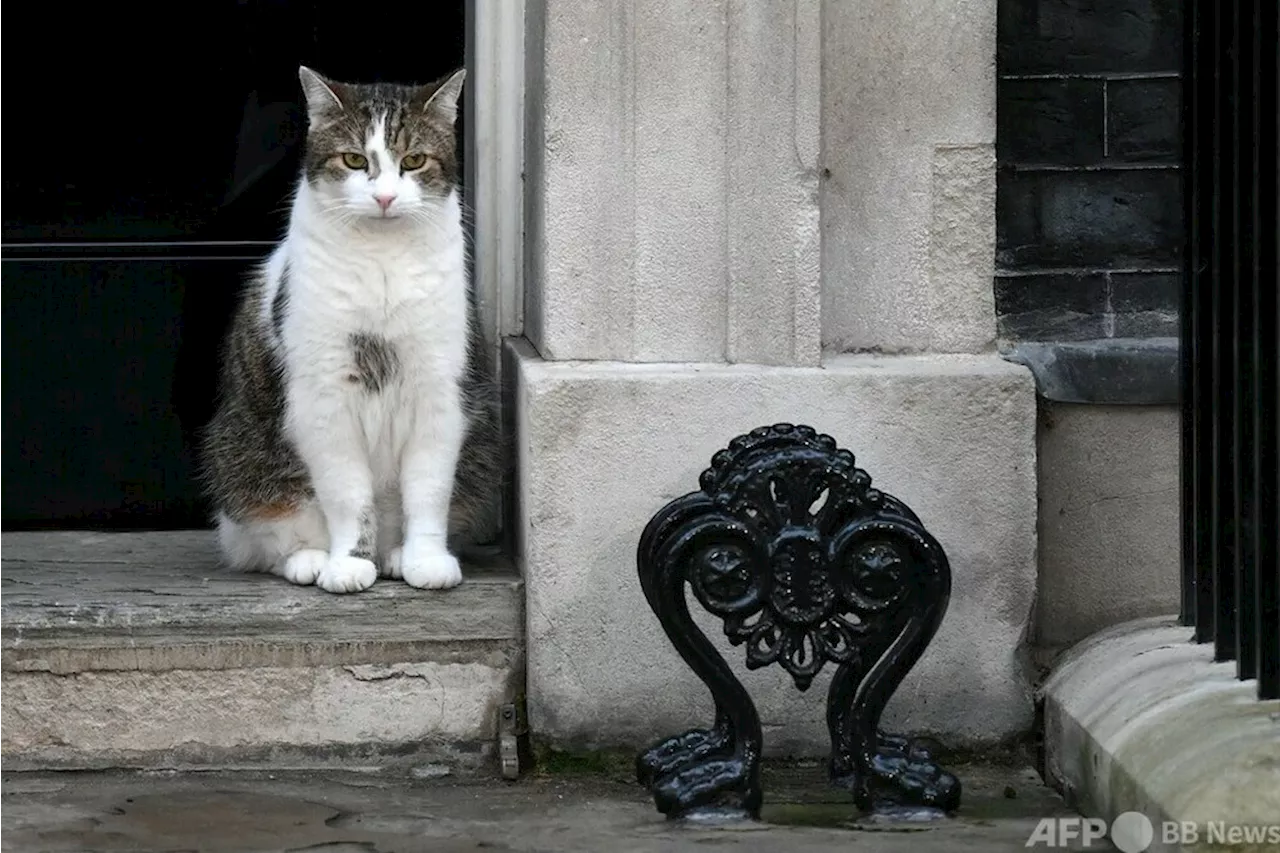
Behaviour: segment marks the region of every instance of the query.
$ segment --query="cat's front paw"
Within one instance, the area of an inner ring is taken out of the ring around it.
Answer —
[[[401,577],[410,586],[427,589],[444,589],[456,586],[462,582],[462,574],[460,565],[456,557],[446,551],[442,552],[438,551],[421,555],[410,554],[406,557],[404,549],[398,548],[392,552],[388,561],[388,571],[392,577]]]
[[[324,567],[315,579],[315,584],[330,593],[347,593],[361,591],[368,588],[376,581],[378,574],[375,564],[371,560],[350,556],[329,557]]]
[[[323,571],[328,562],[328,554],[325,550],[311,549],[303,549],[290,554],[279,568],[277,573],[291,582],[300,585],[312,585]]]

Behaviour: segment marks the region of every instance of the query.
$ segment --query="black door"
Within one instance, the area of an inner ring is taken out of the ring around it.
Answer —
[[[4,93],[7,161],[3,181],[3,524],[6,529],[42,527],[163,528],[208,526],[208,512],[192,479],[194,433],[211,415],[218,346],[244,275],[282,232],[305,125],[296,75],[300,63],[340,80],[426,82],[462,65],[465,40],[463,2],[316,3],[220,0],[194,4],[33,4],[25,9],[23,25],[5,32],[5,47],[56,32],[58,74],[9,75]]]

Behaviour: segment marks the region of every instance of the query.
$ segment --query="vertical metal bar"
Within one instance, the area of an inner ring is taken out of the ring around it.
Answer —
[[[1214,289],[1213,358],[1214,367],[1213,432],[1213,502],[1212,506],[1213,568],[1214,656],[1217,661],[1233,660],[1235,649],[1235,490],[1233,440],[1234,373],[1233,359],[1235,275],[1234,270],[1236,182],[1232,112],[1236,107],[1232,85],[1235,28],[1234,18],[1239,6],[1237,0],[1215,4],[1214,76],[1214,235],[1212,243],[1212,262]]]
[[[1253,310],[1258,281],[1254,255],[1257,238],[1255,214],[1258,184],[1255,113],[1256,102],[1254,38],[1251,34],[1258,0],[1236,0],[1233,73],[1236,107],[1233,114],[1236,156],[1235,167],[1236,201],[1234,219],[1235,324],[1233,345],[1236,377],[1233,415],[1235,498],[1235,624],[1237,673],[1240,680],[1256,677],[1257,645],[1256,597],[1257,562],[1256,557],[1257,500],[1256,477],[1257,449],[1254,413],[1256,406],[1255,376],[1257,360],[1254,330],[1257,321]]]
[[[1200,71],[1200,2],[1188,0],[1184,20],[1184,46],[1182,87],[1183,197],[1186,240],[1180,306],[1180,398],[1181,410],[1180,451],[1181,580],[1180,622],[1184,625],[1196,625],[1197,566],[1200,555],[1201,528],[1198,524],[1198,481],[1203,468],[1197,448],[1199,429],[1199,411],[1203,403],[1203,392],[1198,383],[1198,342],[1200,278],[1202,270],[1202,249],[1200,215],[1203,182],[1200,164],[1203,148],[1200,144],[1203,106],[1199,91]]]
[[[1256,353],[1254,426],[1257,445],[1254,459],[1257,500],[1256,550],[1258,571],[1255,591],[1258,699],[1280,699],[1280,549],[1276,546],[1280,530],[1280,435],[1277,424],[1280,413],[1280,311],[1277,301],[1277,244],[1280,240],[1280,220],[1277,216],[1277,199],[1280,195],[1280,172],[1277,168],[1280,107],[1280,19],[1275,0],[1259,0],[1255,9],[1254,31],[1255,80],[1254,93],[1255,137],[1254,154],[1255,182],[1254,232],[1257,239],[1253,259],[1255,280],[1254,329]]]
[[[1218,278],[1216,269],[1219,125],[1218,119],[1217,76],[1219,46],[1217,5],[1215,0],[1193,0],[1197,10],[1197,54],[1196,93],[1199,120],[1196,129],[1198,156],[1195,166],[1199,175],[1200,192],[1197,216],[1199,263],[1195,332],[1197,388],[1194,461],[1196,476],[1194,486],[1196,490],[1195,516],[1187,522],[1196,526],[1195,569],[1196,573],[1195,638],[1197,642],[1211,642],[1214,636],[1215,566],[1217,543],[1215,532],[1216,459],[1214,428],[1216,413],[1216,332],[1218,293]]]

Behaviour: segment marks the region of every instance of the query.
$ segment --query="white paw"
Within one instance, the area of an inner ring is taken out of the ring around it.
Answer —
[[[377,580],[378,572],[373,562],[366,559],[349,556],[329,557],[315,580],[316,585],[331,593],[342,593],[357,592],[368,588]]]
[[[395,569],[407,584],[416,588],[433,589],[444,589],[456,586],[462,582],[462,572],[457,558],[447,552],[435,552],[421,556],[411,556],[407,560],[400,552],[393,555]]]
[[[403,547],[396,547],[391,551],[382,565],[379,572],[380,576],[399,580],[402,576]]]
[[[313,584],[328,562],[328,555],[326,551],[315,549],[302,549],[288,556],[277,573],[296,585],[309,585]]]

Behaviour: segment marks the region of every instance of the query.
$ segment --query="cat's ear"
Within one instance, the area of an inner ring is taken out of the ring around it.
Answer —
[[[309,115],[313,118],[318,115],[336,108],[340,110],[345,107],[338,92],[342,86],[326,79],[312,70],[304,66],[299,66],[299,77],[307,102]]]
[[[425,102],[423,106],[424,111],[432,111],[452,125],[456,122],[458,102],[466,75],[466,68],[461,68],[454,72],[435,88]]]

